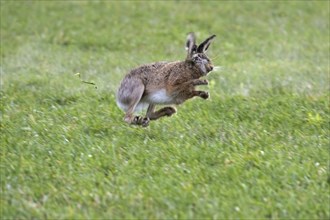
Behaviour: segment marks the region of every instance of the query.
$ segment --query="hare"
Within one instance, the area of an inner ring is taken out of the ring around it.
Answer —
[[[184,61],[164,62],[156,62],[138,67],[130,71],[123,79],[117,93],[117,105],[126,112],[124,119],[127,123],[137,125],[148,126],[151,120],[156,120],[164,116],[172,116],[177,110],[172,107],[164,107],[159,110],[155,111],[155,105],[162,105],[181,104],[185,101],[196,96],[206,99],[210,96],[208,92],[195,90],[195,86],[203,85],[207,85],[209,81],[198,78],[205,76],[214,69],[210,60],[205,53],[208,49],[211,42],[216,35],[211,36],[197,46],[194,33],[189,33],[187,39],[186,46],[187,52],[187,56]],[[147,112],[145,117],[135,116],[134,112],[138,111],[147,107]]]

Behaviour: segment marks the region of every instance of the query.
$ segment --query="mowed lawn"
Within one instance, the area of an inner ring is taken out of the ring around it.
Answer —
[[[329,108],[329,1],[247,2],[208,1],[202,2],[174,1],[154,1],[146,2],[124,1],[1,1],[1,145],[0,149],[1,165],[1,219],[234,219],[330,219],[329,130],[330,121]],[[121,79],[131,69],[139,65],[164,60],[183,60],[186,55],[185,47],[186,34],[195,31],[198,43],[212,34],[218,35],[207,52],[217,68],[206,77],[210,84],[201,88],[210,92],[210,100],[195,98],[177,107],[178,112],[172,117],[154,121],[146,128],[126,125],[123,120],[124,113],[116,107],[115,94]],[[92,82],[97,85],[86,84],[80,80]]]

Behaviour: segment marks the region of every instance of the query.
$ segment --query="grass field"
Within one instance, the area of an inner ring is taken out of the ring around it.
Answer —
[[[329,106],[329,1],[252,2],[228,1],[195,2],[177,1],[168,2],[100,1],[91,2],[79,1],[1,1],[1,204],[1,219],[237,219],[330,219],[329,130],[330,121]],[[209,56],[219,68],[208,76],[209,86],[203,88],[212,94],[209,100],[193,99],[177,107],[178,111],[175,116],[151,122],[148,128],[129,126],[123,122],[124,113],[116,107],[115,94],[121,79],[131,69],[141,64],[164,60],[182,60],[186,56],[184,48],[186,33],[194,31],[199,42],[214,33],[218,36],[210,47]],[[82,83],[75,74],[79,72],[83,80],[95,83],[97,87]]]

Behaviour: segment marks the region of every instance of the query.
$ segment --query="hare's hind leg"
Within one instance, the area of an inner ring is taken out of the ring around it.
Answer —
[[[154,104],[150,104],[148,108],[146,117],[150,119],[151,120],[156,120],[161,117],[168,116],[169,116],[173,115],[176,111],[176,109],[172,107],[166,107],[159,109],[161,110],[155,111],[154,112],[155,106]]]
[[[124,88],[121,92],[120,94],[121,100],[127,107],[126,113],[124,117],[124,121],[130,124],[142,125],[145,123],[143,118],[139,116],[134,116],[134,111],[136,107],[140,101],[143,94],[145,88],[142,82],[136,81],[135,82],[131,84],[129,88]]]

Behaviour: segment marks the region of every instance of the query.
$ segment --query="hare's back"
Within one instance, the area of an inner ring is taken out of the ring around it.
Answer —
[[[154,73],[158,71],[160,69],[164,67],[168,62],[162,61],[164,62],[157,62],[140,66],[136,68],[131,70],[127,76],[128,76],[149,77],[147,76],[151,73]]]

